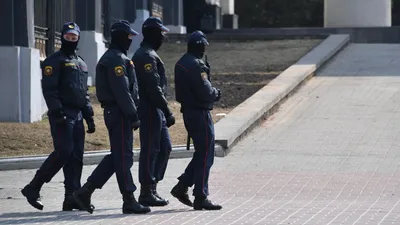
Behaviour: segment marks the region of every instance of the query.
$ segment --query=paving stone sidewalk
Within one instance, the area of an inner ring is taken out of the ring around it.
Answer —
[[[400,224],[400,79],[400,45],[377,45],[351,44],[339,54],[336,60],[329,65],[282,105],[278,112],[272,116],[236,146],[226,158],[216,158],[210,180],[211,199],[223,205],[223,210],[214,212],[194,211],[178,202],[169,195],[169,191],[188,162],[188,159],[175,159],[170,162],[165,180],[160,185],[161,194],[170,198],[171,204],[164,208],[154,208],[149,215],[121,215],[122,202],[114,176],[102,190],[95,192],[93,199],[96,209],[93,215],[82,212],[60,212],[63,195],[62,173],[58,174],[51,183],[45,185],[42,192],[45,211],[38,211],[29,206],[19,191],[34,175],[35,170],[6,171],[0,172],[0,224],[194,224],[325,224]],[[83,179],[87,178],[95,166],[85,166]],[[132,169],[137,184],[137,162]]]

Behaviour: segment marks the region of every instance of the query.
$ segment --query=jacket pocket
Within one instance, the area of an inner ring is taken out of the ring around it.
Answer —
[[[116,107],[107,107],[109,108],[105,108],[103,114],[104,112],[104,119],[106,127],[110,130],[114,127],[116,123],[121,116],[121,114],[120,110]]]

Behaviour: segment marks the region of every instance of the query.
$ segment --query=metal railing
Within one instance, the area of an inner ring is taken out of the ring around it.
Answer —
[[[46,54],[46,46],[48,38],[47,36],[47,32],[48,28],[41,27],[37,26],[34,26],[35,40],[35,48],[39,49],[40,53],[40,61],[42,61],[47,57]]]
[[[60,50],[61,46],[61,33],[59,32],[55,32],[55,37],[54,35],[55,40],[54,47],[54,51],[56,51]]]
[[[35,36],[35,48],[40,49],[40,60],[42,61],[49,55],[57,51],[61,48],[61,43],[60,32],[64,23],[70,21],[75,21],[75,0],[34,0],[35,2],[34,8],[35,24],[34,30]]]
[[[151,14],[152,16],[159,17],[162,21],[163,19],[163,7],[161,5],[154,2],[152,3]]]

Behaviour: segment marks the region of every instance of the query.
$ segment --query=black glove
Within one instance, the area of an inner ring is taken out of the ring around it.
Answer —
[[[95,125],[93,117],[92,117],[88,119],[86,119],[86,121],[88,128],[86,132],[90,134],[95,132]]]
[[[132,126],[133,130],[137,131],[136,130],[140,127],[140,120],[136,120],[132,122]]]
[[[217,91],[217,96],[215,101],[219,101],[221,97],[221,93],[220,89],[216,89]]]
[[[167,127],[169,127],[175,124],[175,116],[174,118],[173,114],[168,107],[166,109],[162,110],[166,119],[166,123]]]
[[[61,110],[62,109],[58,110],[51,114],[55,117],[55,121],[57,125],[65,125],[66,119],[67,119],[63,111]]]
[[[131,116],[130,118],[132,122],[132,129],[137,130],[140,126],[140,117],[139,119],[138,111],[132,115]]]
[[[168,128],[175,124],[175,118],[173,114],[171,114],[167,117],[166,118],[166,125]]]

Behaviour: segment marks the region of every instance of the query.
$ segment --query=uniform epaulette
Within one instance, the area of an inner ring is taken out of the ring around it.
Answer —
[[[203,61],[200,59],[196,59],[197,63],[200,65],[205,65],[204,61]]]

